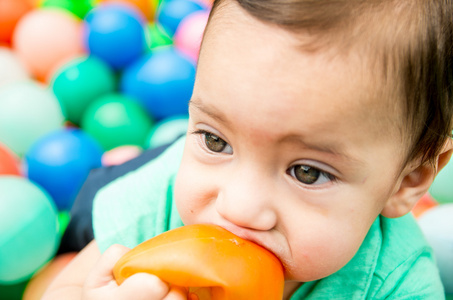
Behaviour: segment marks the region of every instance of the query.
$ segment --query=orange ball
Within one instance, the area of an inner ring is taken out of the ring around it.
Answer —
[[[0,0],[0,44],[4,44],[9,45],[11,41],[14,30],[19,19],[33,8],[32,3],[28,0]]]
[[[137,8],[137,9],[141,11],[146,18],[147,19],[151,21],[155,19],[154,18],[156,11],[157,4],[158,0],[98,0],[99,3],[117,2],[130,4]]]
[[[16,29],[13,35],[13,45],[17,53],[32,74],[39,80],[44,81],[52,76],[51,75],[59,67],[67,61],[83,54],[82,29],[82,22],[70,13],[60,9],[39,9],[28,13],[17,24]]]
[[[59,255],[51,261],[35,274],[27,285],[25,290],[23,296],[22,300],[37,300],[41,299],[43,295],[47,288],[53,280],[66,266],[77,254],[76,252],[72,252]]]

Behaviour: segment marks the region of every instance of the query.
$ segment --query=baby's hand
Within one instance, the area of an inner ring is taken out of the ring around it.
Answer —
[[[112,270],[115,264],[124,254],[130,250],[126,247],[119,245],[113,245],[103,254],[88,276],[83,287],[83,299],[90,300],[98,299],[127,300],[153,299],[166,300],[183,300],[187,299],[187,292],[183,288],[171,287],[157,277],[153,275],[145,273],[137,273],[128,278],[119,286],[113,277]]]

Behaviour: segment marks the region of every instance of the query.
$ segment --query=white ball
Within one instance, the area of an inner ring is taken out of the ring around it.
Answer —
[[[449,203],[434,207],[423,214],[419,219],[419,224],[426,238],[432,247],[435,255],[440,272],[441,278],[446,290],[447,294],[453,294],[453,203]]]
[[[24,65],[19,59],[15,52],[10,49],[6,47],[0,47],[0,87],[13,83],[17,81],[25,80],[31,78],[27,70]]]

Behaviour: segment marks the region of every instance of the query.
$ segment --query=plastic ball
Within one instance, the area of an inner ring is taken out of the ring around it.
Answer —
[[[100,58],[106,62],[116,70],[121,69],[128,65],[140,57],[143,53],[146,47],[144,30],[144,18],[140,12],[135,7],[121,3],[115,4],[106,4],[98,6],[89,13],[85,19],[84,42],[87,48],[91,54]]]
[[[48,8],[52,7],[64,9],[72,13],[78,17],[78,18],[83,19],[88,12],[93,8],[93,4],[91,0],[43,0],[40,6],[44,8]]]
[[[139,103],[132,98],[119,94],[109,94],[98,99],[89,106],[84,115],[82,121],[81,126],[84,131],[88,133],[96,139],[106,151],[124,145],[135,145],[143,147],[148,133],[151,128],[153,121]]]
[[[453,294],[453,213],[453,203],[440,205],[431,209],[421,216],[418,221],[421,228],[427,240],[433,249],[439,269],[441,278],[447,294]]]
[[[71,217],[70,213],[68,210],[58,211],[59,234],[62,237],[70,221]]]
[[[27,0],[0,0],[0,43],[11,44],[12,36],[18,21],[27,13],[33,8],[31,1]]]
[[[413,206],[412,212],[415,218],[418,218],[430,209],[440,204],[428,193],[425,194],[425,195],[420,198],[414,207]]]
[[[20,176],[21,174],[19,166],[19,160],[4,144],[3,146],[0,142],[0,175],[15,175]]]
[[[432,196],[440,203],[453,203],[453,190],[452,186],[453,180],[453,161],[450,161],[439,173],[431,186],[429,191]]]
[[[42,81],[47,80],[56,69],[65,62],[83,53],[82,35],[82,23],[73,15],[61,9],[41,9],[28,12],[18,23],[13,36],[13,44],[19,56],[24,62],[31,73],[37,78]]]
[[[54,205],[48,194],[36,185],[25,178],[14,176],[0,176],[0,226],[0,283],[14,283],[22,281],[29,278],[36,271],[52,258],[59,243],[59,238],[57,226],[57,213]]]
[[[150,23],[146,26],[145,31],[145,33],[147,45],[150,50],[160,47],[164,46],[168,46],[173,44],[173,40],[172,39],[163,29],[159,24],[154,23]]]
[[[28,282],[27,280],[12,284],[1,284],[0,282],[0,295],[3,297],[0,299],[17,300],[22,300],[23,294],[25,289]]]
[[[121,88],[124,93],[137,98],[150,115],[159,120],[176,115],[188,114],[188,103],[192,94],[195,77],[195,65],[185,56],[171,47],[161,47],[156,49],[149,55],[144,57],[126,69],[121,80]]]
[[[16,53],[9,48],[4,47],[0,47],[0,66],[2,66],[0,69],[0,87],[19,81],[30,79],[30,77],[28,72],[24,65],[19,59]]]
[[[62,107],[67,119],[74,124],[79,125],[83,114],[88,106],[97,98],[103,95],[114,91],[116,86],[116,80],[112,69],[100,59],[93,57],[82,57],[71,61],[60,69],[55,75],[51,83],[52,88]]]
[[[152,20],[154,17],[158,3],[158,1],[156,0],[99,0],[99,3],[119,2],[128,4],[133,6],[140,10],[141,12],[147,19]]]
[[[26,81],[7,86],[0,89],[0,141],[10,148],[12,151],[21,156],[27,151],[34,142],[44,135],[54,130],[62,128],[64,119],[61,109],[57,99],[53,93],[36,82]]]
[[[191,14],[184,19],[180,24],[177,30],[174,38],[175,42],[174,41],[175,47],[195,61],[197,61],[204,31],[209,17],[209,13],[205,11],[200,11]]]
[[[76,196],[91,170],[101,166],[101,161],[102,151],[98,143],[86,133],[77,129],[66,129],[53,132],[40,139],[30,149],[25,156],[28,178],[41,186],[51,195],[59,210],[65,210],[70,209]]]
[[[124,163],[140,155],[141,154],[143,149],[141,147],[130,145],[126,145],[124,146],[120,146],[108,151],[103,154],[102,159],[102,163],[105,167],[123,164]]]
[[[22,300],[40,300],[44,294],[47,288],[56,276],[68,265],[77,254],[76,252],[71,252],[63,254],[57,256],[35,274],[27,285],[23,295]]]
[[[209,9],[212,8],[212,7],[214,0],[197,0],[200,2],[209,8]]]
[[[163,120],[156,124],[153,129],[150,133],[148,137],[147,148],[155,148],[163,145],[168,144],[173,142],[180,137],[186,134],[188,127],[188,116],[175,116]]]
[[[197,11],[203,10],[206,8],[200,3],[195,1],[185,0],[170,0],[162,3],[157,14],[157,20],[164,28],[170,36],[174,35],[181,21],[190,14]]]

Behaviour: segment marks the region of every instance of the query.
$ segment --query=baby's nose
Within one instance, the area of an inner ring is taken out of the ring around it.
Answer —
[[[225,219],[234,224],[239,226],[257,230],[269,230],[275,227],[278,219],[276,210],[274,206],[277,195],[274,195],[271,184],[267,184],[261,180],[257,180],[252,174],[240,174],[224,185],[220,192],[216,201],[216,208],[219,214]]]

